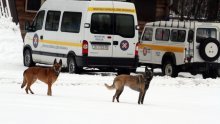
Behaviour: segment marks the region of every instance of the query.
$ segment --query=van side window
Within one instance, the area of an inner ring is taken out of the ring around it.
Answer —
[[[37,15],[35,21],[34,19],[33,26],[34,26],[36,30],[41,30],[43,25],[44,19],[45,11],[40,11]]]
[[[61,29],[62,32],[66,32],[79,33],[80,29],[80,28],[82,13],[78,12],[64,12],[62,20]]]
[[[196,34],[196,41],[200,43],[201,42],[205,39],[208,38],[215,38],[216,40],[217,36],[217,30],[214,28],[198,28]]]
[[[152,41],[153,32],[153,28],[145,28],[145,29],[142,39],[144,41]]]
[[[112,26],[113,28],[112,19],[112,14],[111,14],[96,13],[92,15],[91,24],[91,33],[98,34],[113,34],[113,30]]]
[[[61,12],[57,11],[48,11],[46,21],[45,29],[49,31],[57,31],[58,30],[60,17]]]
[[[169,39],[170,34],[170,30],[169,29],[157,28],[156,30],[155,39],[157,40],[164,41],[168,41]]]
[[[119,35],[126,38],[133,38],[135,35],[134,21],[134,17],[132,15],[120,14],[115,14],[115,30],[114,34]]]
[[[185,30],[181,30],[173,29],[171,32],[171,41],[178,42],[184,42],[185,40],[186,35],[186,31]]]

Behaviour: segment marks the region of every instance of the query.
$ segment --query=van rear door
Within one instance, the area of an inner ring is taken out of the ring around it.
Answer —
[[[136,44],[138,41],[138,39],[135,39],[135,23],[134,16],[130,14],[119,14],[115,13],[114,16],[114,32],[113,49],[113,53],[112,57],[119,58],[134,58],[135,56],[135,52]]]
[[[134,4],[123,2],[124,3],[118,2],[114,2],[114,22],[114,32],[113,49],[113,57],[118,58],[134,58],[135,56],[135,51],[138,40],[138,29],[137,31],[135,27],[137,24],[137,20],[136,11],[134,5]]]
[[[88,40],[88,56],[91,57],[110,57],[112,56],[112,52],[113,30],[112,17],[113,15],[109,13],[92,13],[91,16],[91,25],[90,29],[86,29],[91,31],[87,31],[85,36],[87,37],[86,40]]]

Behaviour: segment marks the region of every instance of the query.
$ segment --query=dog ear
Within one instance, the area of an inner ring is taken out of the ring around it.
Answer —
[[[54,61],[54,64],[58,63],[57,62],[56,58]]]
[[[60,59],[59,62],[60,65],[62,65],[62,59]]]

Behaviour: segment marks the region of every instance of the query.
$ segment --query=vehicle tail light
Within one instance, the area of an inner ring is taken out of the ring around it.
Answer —
[[[139,43],[136,43],[135,52],[135,56],[139,56],[138,55]]]
[[[83,56],[87,56],[88,54],[88,42],[85,40],[83,40],[82,47],[82,52]]]

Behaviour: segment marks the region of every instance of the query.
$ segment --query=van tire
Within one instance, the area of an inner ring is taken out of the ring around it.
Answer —
[[[163,64],[162,71],[163,75],[165,75],[173,77],[177,77],[178,75],[178,70],[176,69],[178,69],[176,65],[174,64],[173,63],[173,62],[167,60],[167,62],[166,60]]]
[[[25,49],[23,53],[23,62],[24,66],[28,67],[35,66],[35,62],[34,64],[32,57],[32,53],[30,49]]]
[[[68,56],[68,64],[67,62],[68,66],[68,72],[71,74],[76,73],[80,73],[80,70],[77,66],[75,60],[71,55],[69,58]]]

